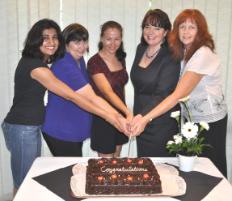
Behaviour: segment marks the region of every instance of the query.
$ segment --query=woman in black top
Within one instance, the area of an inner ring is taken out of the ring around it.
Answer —
[[[11,154],[11,166],[13,177],[14,186],[15,188],[14,193],[15,193],[25,177],[31,165],[36,157],[40,156],[41,152],[41,141],[40,128],[44,118],[44,104],[43,99],[46,88],[56,94],[64,98],[73,102],[85,110],[93,113],[99,115],[121,130],[126,130],[126,125],[127,121],[114,109],[105,101],[94,93],[90,85],[86,85],[84,89],[80,91],[74,91],[65,84],[57,79],[46,65],[62,55],[63,51],[63,40],[61,36],[61,32],[59,27],[54,21],[47,19],[42,19],[33,25],[27,36],[21,58],[15,72],[15,83],[13,104],[9,112],[3,122],[2,127],[5,139],[6,145]]]
[[[147,11],[142,23],[142,32],[141,43],[138,45],[131,72],[131,78],[134,88],[134,115],[140,114],[143,115],[147,113],[169,95],[172,93],[176,86],[179,76],[180,67],[179,63],[173,59],[167,45],[166,37],[171,28],[171,24],[166,13],[159,9]],[[170,117],[172,111],[176,110],[176,108],[173,109],[159,117],[149,123],[142,134],[137,137],[137,149],[139,157],[156,157],[170,156],[165,147],[167,141],[171,139],[173,135],[178,132],[177,125],[174,119]]]

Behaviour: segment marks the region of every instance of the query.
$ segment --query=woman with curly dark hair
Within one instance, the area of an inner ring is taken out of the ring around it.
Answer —
[[[123,121],[126,128],[124,118],[112,108],[111,112],[107,111],[107,108],[111,108],[105,101],[98,97],[92,92],[91,98],[89,98],[80,93],[78,93],[56,78],[49,68],[48,64],[63,56],[64,47],[60,29],[55,21],[48,19],[42,19],[35,23],[30,30],[25,41],[25,46],[23,50],[22,55],[15,72],[15,80],[13,105],[3,122],[2,127],[5,139],[6,145],[11,154],[11,166],[13,177],[14,187],[16,192],[25,177],[35,158],[41,155],[41,133],[40,129],[44,119],[45,108],[44,105],[44,96],[46,89],[66,99],[71,101],[88,111],[101,116],[114,125],[119,128],[123,127]],[[102,106],[98,105],[100,101],[104,105]]]

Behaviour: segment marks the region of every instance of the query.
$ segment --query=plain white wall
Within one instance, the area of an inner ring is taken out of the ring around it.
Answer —
[[[0,25],[1,29],[0,36],[0,45],[1,43],[0,54],[1,61],[0,70],[0,91],[1,95],[0,114],[0,120],[2,121],[8,111],[12,103],[13,93],[13,83],[14,73],[17,63],[20,58],[24,40],[28,31],[33,23],[42,18],[51,18],[58,22],[62,29],[70,23],[77,22],[82,24],[89,30],[90,36],[89,45],[90,43],[90,52],[86,56],[86,60],[97,51],[97,45],[99,38],[100,25],[108,20],[117,20],[124,28],[124,42],[127,55],[127,70],[130,71],[134,56],[136,47],[140,39],[141,33],[141,22],[146,11],[150,8],[160,8],[167,12],[172,22],[178,13],[185,8],[196,8],[201,10],[207,18],[210,30],[216,43],[217,51],[221,58],[223,71],[224,89],[228,105],[229,113],[227,140],[228,173],[230,178],[232,174],[232,153],[228,150],[232,150],[232,124],[230,114],[232,114],[232,93],[230,89],[232,86],[232,69],[229,67],[232,66],[232,34],[232,0],[133,0],[0,0]],[[0,131],[0,199],[10,193],[12,189],[12,183],[9,153],[6,149],[1,129]],[[131,109],[133,105],[133,89],[130,81],[126,87],[126,100]],[[96,156],[90,149],[87,142],[84,147],[84,154],[87,156]],[[136,155],[136,148],[135,143],[132,143],[132,156]],[[127,155],[128,149],[128,145],[123,147],[123,155]],[[44,155],[50,155],[45,144],[43,150]]]

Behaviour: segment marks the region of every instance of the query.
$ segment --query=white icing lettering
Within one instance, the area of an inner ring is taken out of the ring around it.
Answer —
[[[104,166],[100,168],[101,172],[106,172],[111,174],[117,172],[137,172],[135,171],[140,172],[142,172],[149,171],[145,168],[131,167],[131,166],[127,168],[124,167],[120,168],[107,168]]]

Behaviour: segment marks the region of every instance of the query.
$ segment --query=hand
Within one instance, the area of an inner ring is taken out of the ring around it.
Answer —
[[[119,120],[121,127],[123,130],[122,132],[129,137],[131,136],[131,130],[130,121],[129,120],[124,118],[125,117],[120,116],[122,117],[119,117]]]
[[[113,113],[115,114],[110,114],[110,119],[107,120],[116,128],[121,132],[122,132],[126,135],[128,135],[126,136],[130,135],[130,132],[128,128],[130,125],[129,121],[123,117],[123,116],[117,113]]]
[[[148,122],[145,119],[141,114],[139,114],[135,116],[131,122],[131,130],[132,136],[137,136],[141,134],[144,130]]]
[[[141,114],[137,114],[139,115],[134,116],[132,120],[131,121],[131,126],[135,125],[136,123],[140,121],[143,117]]]
[[[128,137],[131,137],[132,133],[131,132],[131,123],[133,119],[133,114],[130,112],[129,111],[126,115],[126,118],[128,122],[127,127],[127,132],[126,132]]]

